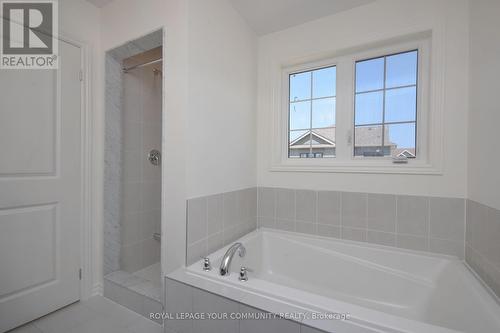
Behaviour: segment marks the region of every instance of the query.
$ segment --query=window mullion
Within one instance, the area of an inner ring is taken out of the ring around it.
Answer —
[[[386,89],[387,83],[386,85],[387,75],[387,56],[385,56],[384,59],[384,70],[383,91],[383,95],[382,102],[383,100],[382,113],[382,137],[381,150],[382,156],[385,156],[384,152],[385,146],[385,122],[386,102]]]
[[[310,116],[309,139],[310,145],[309,149],[309,153],[312,154],[312,134],[313,108],[313,99],[312,101],[313,95],[313,86],[314,78],[313,80],[314,72],[311,72],[310,81]]]
[[[350,147],[348,142],[349,130],[350,132],[353,117],[352,108],[353,107],[352,100],[353,72],[352,59],[344,57],[337,62],[337,79],[336,108],[336,120],[335,124],[336,130],[335,136],[336,148],[336,159],[339,161],[346,161],[350,159]]]

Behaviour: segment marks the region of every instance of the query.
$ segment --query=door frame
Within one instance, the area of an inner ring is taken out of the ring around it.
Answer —
[[[81,186],[80,201],[81,205],[80,226],[80,265],[81,273],[79,293],[80,295],[80,301],[86,299],[96,293],[95,281],[92,277],[93,268],[95,261],[93,257],[92,249],[96,244],[96,235],[92,233],[92,195],[94,192],[93,182],[94,176],[94,169],[92,165],[93,147],[92,135],[93,131],[93,115],[91,101],[92,90],[91,73],[90,48],[89,44],[63,32],[59,34],[58,39],[79,48],[81,57],[80,66],[80,109],[81,131],[80,135],[81,163]]]

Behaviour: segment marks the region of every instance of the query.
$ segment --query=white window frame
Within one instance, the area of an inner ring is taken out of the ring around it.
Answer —
[[[442,174],[442,149],[441,120],[442,106],[439,98],[430,95],[430,88],[434,86],[437,92],[442,83],[441,76],[431,77],[431,72],[437,74],[435,67],[440,61],[436,61],[431,65],[431,59],[438,58],[431,48],[432,39],[428,33],[402,42],[385,43],[384,46],[359,48],[357,52],[338,52],[339,56],[327,58],[319,61],[304,61],[297,65],[281,67],[281,92],[278,110],[275,110],[275,133],[273,137],[273,159],[271,171],[341,172],[382,173],[430,174]],[[372,157],[354,156],[354,134],[355,66],[357,61],[380,57],[412,50],[418,50],[417,113],[417,136],[416,159],[408,159],[408,164],[399,164],[393,163],[392,157]],[[289,76],[295,73],[313,70],[330,66],[336,66],[336,158],[304,158],[300,159],[288,157],[289,131]]]

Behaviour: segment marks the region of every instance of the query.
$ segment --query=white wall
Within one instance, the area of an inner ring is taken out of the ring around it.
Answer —
[[[259,38],[258,83],[258,130],[257,134],[258,160],[258,185],[263,186],[274,186],[294,188],[318,189],[439,196],[464,197],[466,193],[467,101],[468,75],[467,71],[468,33],[467,0],[462,0],[379,0],[374,3],[330,16],[276,33]],[[444,160],[443,175],[411,175],[324,173],[270,172],[271,159],[273,99],[273,89],[281,78],[277,73],[283,64],[296,62],[300,59],[323,54],[332,54],[337,51],[417,32],[421,32],[430,29],[444,36],[444,126]]]
[[[470,91],[468,177],[468,197],[473,200],[500,210],[500,197],[498,193],[500,186],[500,175],[499,171],[500,159],[498,143],[498,126],[500,122],[500,106],[498,99],[500,68],[500,23],[499,19],[500,11],[500,2],[496,0],[475,0],[470,2]]]
[[[190,198],[240,189],[256,185],[256,77],[257,39],[254,33],[226,0],[190,0],[189,12],[189,104],[187,142],[189,147],[187,161],[187,193]]]
[[[105,51],[165,26],[164,69],[164,94],[163,145],[165,149],[163,159],[163,253],[164,267],[167,273],[185,263],[186,202],[187,198],[252,186],[256,184],[255,162],[256,158],[255,136],[256,118],[255,114],[256,64],[256,38],[226,0],[203,1],[199,0],[157,0],[145,1],[124,0],[113,2],[102,9],[102,49]]]
[[[155,0],[145,1],[127,0],[115,1],[101,10],[82,0],[60,0],[60,27],[64,35],[86,42],[90,47],[91,66],[91,105],[94,121],[94,185],[98,190],[102,184],[104,113],[104,52],[164,26],[166,30],[166,48],[164,69],[165,111],[163,143],[167,151],[163,166],[164,177],[163,206],[165,214],[163,251],[167,272],[183,264],[185,252],[185,199],[255,185],[256,173],[258,185],[322,189],[389,193],[463,197],[467,194],[472,199],[500,209],[500,196],[496,195],[500,180],[497,170],[499,163],[494,133],[499,122],[500,112],[494,98],[500,69],[497,63],[500,53],[498,13],[500,4],[495,0],[471,0],[471,51],[468,63],[468,5],[466,0],[384,0],[259,38],[258,43],[258,90],[257,121],[254,112],[256,38],[225,0],[204,1],[200,0]],[[283,63],[317,54],[326,53],[425,29],[436,29],[445,34],[445,139],[444,174],[440,176],[270,172],[271,106],[273,77],[268,75]],[[102,190],[93,198],[96,241],[92,246],[96,260],[102,260]],[[468,71],[470,67],[470,116],[467,117],[468,97]],[[103,274],[98,267],[92,274],[96,280]],[[257,170],[255,174],[255,157],[257,153]]]
[[[163,174],[162,207],[164,213],[162,217],[162,238],[163,268],[168,272],[182,265],[185,259],[185,218],[186,180],[185,169],[185,116],[187,109],[187,6],[186,1],[178,0],[154,0],[148,1],[122,0],[113,2],[102,9],[102,25],[101,36],[102,50],[106,51],[163,27],[165,28],[164,69],[163,84],[164,96],[163,107],[164,111],[162,144],[165,148],[162,169]],[[101,112],[100,119],[102,124],[104,118]],[[97,131],[102,140],[103,133]],[[105,59],[103,51],[101,58]],[[96,147],[103,147],[102,143]]]
[[[98,57],[100,50],[100,13],[99,9],[84,0],[66,0],[59,2],[59,28],[62,35],[76,40],[88,44],[91,50],[92,63],[97,62]],[[97,82],[93,82],[94,90],[97,94]],[[93,75],[98,74],[98,69],[96,66],[93,71]]]

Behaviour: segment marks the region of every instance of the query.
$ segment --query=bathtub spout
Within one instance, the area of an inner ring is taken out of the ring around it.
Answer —
[[[228,276],[230,273],[230,268],[231,262],[233,257],[237,250],[240,257],[244,257],[246,253],[246,249],[245,248],[241,243],[237,242],[230,247],[225,254],[222,259],[220,267],[220,275],[223,276]]]

